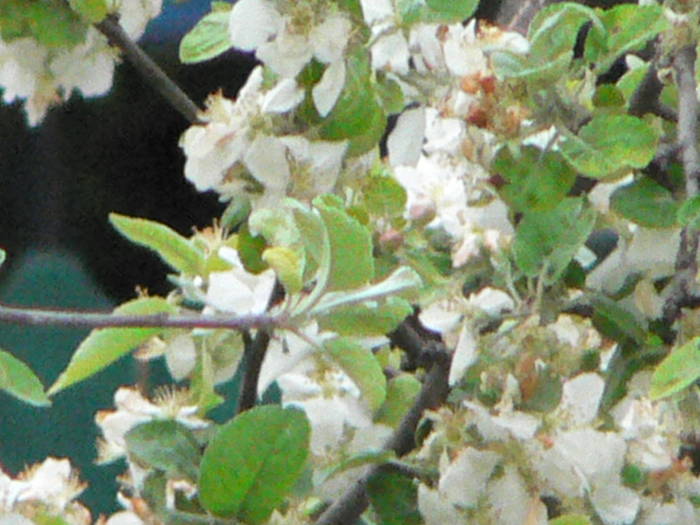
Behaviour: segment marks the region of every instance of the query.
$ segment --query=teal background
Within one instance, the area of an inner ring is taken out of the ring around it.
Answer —
[[[55,396],[51,408],[39,408],[24,404],[0,390],[0,458],[6,471],[15,475],[29,465],[42,461],[46,456],[70,457],[90,486],[80,499],[97,512],[107,512],[117,508],[114,498],[116,485],[113,477],[124,469],[124,463],[98,467],[94,462],[96,453],[95,444],[98,430],[94,422],[94,411],[112,408],[112,396],[118,385],[135,382],[134,364],[130,358],[125,358],[92,378]],[[43,252],[33,251],[21,258],[0,286],[0,301],[8,304],[41,307],[108,310],[114,305],[101,291],[75,256],[57,251]],[[72,352],[89,331],[51,327],[30,327],[0,324],[0,347],[21,359],[34,370],[47,387],[53,382],[68,362]]]

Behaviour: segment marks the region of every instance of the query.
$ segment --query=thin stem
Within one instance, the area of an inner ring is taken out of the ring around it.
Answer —
[[[243,335],[245,358],[244,364],[245,368],[240,394],[237,413],[240,413],[254,407],[257,400],[258,383],[261,370],[272,334],[272,326],[271,328],[258,330],[257,334],[252,339],[248,330],[244,331]],[[278,279],[276,281],[273,290],[268,300],[267,305],[268,310],[286,298],[284,288]]]
[[[199,123],[198,115],[199,108],[166,74],[125,32],[113,14],[94,26],[109,39],[110,44],[120,48],[124,54],[126,58],[143,78],[148,83],[160,94],[179,112],[192,124]]]
[[[255,405],[257,398],[257,390],[260,373],[264,359],[270,340],[270,333],[266,330],[259,330],[254,338],[250,337],[249,333],[244,333],[245,357],[245,371],[242,384],[237,412],[240,413],[250,409]]]
[[[197,328],[243,330],[255,329],[264,330],[270,330],[277,326],[282,326],[286,323],[284,316],[257,315],[246,316],[183,314],[176,315],[163,313],[143,315],[116,314],[104,312],[69,310],[58,310],[17,307],[0,304],[0,323],[28,325],[50,325],[77,328],[138,327]]]

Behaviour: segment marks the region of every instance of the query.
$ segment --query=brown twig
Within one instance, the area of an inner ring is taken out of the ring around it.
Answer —
[[[404,417],[398,428],[385,445],[385,449],[394,451],[399,456],[405,455],[415,447],[415,431],[424,411],[440,406],[446,399],[448,392],[448,378],[450,362],[449,356],[443,347],[440,351],[432,352],[434,360],[415,403]],[[369,480],[382,466],[378,465],[373,467],[360,479],[351,486],[342,496],[326,509],[316,522],[316,525],[344,525],[354,523],[368,506],[368,499],[366,489]]]
[[[149,84],[192,124],[199,123],[198,115],[199,108],[136,43],[132,41],[120,25],[116,16],[111,15],[94,25],[102,34],[106,36],[110,44],[121,49],[126,58],[142,77]]]
[[[267,350],[272,334],[272,328],[259,330],[254,338],[251,338],[249,330],[243,331],[244,351],[244,365],[245,369],[238,402],[237,413],[240,413],[253,407],[257,400],[258,383],[261,370]],[[282,301],[285,295],[284,288],[278,279],[268,300],[267,307],[268,310]]]
[[[681,149],[681,156],[685,174],[686,198],[691,198],[698,195],[700,187],[700,154],[698,150],[698,104],[696,91],[695,68],[696,53],[694,45],[688,45],[678,51],[673,60],[679,94],[678,125],[678,143]],[[676,274],[670,286],[674,287],[664,306],[663,317],[666,322],[671,323],[677,319],[681,309],[692,296],[691,289],[694,283],[697,270],[698,231],[687,227],[681,232],[681,241],[675,264]]]
[[[236,330],[248,330],[252,329],[269,330],[284,324],[283,318],[267,315],[257,315],[245,316],[186,314],[177,315],[164,313],[143,315],[131,315],[103,312],[72,310],[59,310],[16,307],[0,304],[0,323],[28,325],[49,325],[76,328],[138,327],[200,328],[218,328]]]

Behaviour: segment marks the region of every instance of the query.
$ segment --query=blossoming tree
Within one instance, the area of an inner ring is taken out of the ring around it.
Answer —
[[[97,461],[127,458],[119,499],[125,510],[97,521],[111,525],[167,523],[334,524],[692,524],[700,522],[700,466],[693,462],[700,416],[697,252],[700,223],[697,62],[700,4],[681,0],[645,1],[600,10],[571,2],[547,3],[524,22],[522,11],[508,22],[517,31],[473,19],[477,0],[244,0],[217,3],[181,42],[180,57],[185,64],[207,60],[232,48],[253,53],[260,62],[234,100],[213,92],[200,109],[134,44],[161,7],[161,0],[5,0],[0,7],[0,84],[5,102],[22,99],[29,123],[38,126],[49,108],[77,90],[89,97],[108,92],[115,64],[123,55],[192,123],[179,142],[186,156],[184,175],[199,191],[215,191],[228,208],[210,227],[185,237],[149,219],[112,214],[108,219],[127,239],[154,250],[172,269],[173,292],[166,297],[141,295],[110,313],[43,311],[0,306],[0,321],[94,327],[48,390],[8,348],[0,352],[0,389],[38,406],[139,347],[139,359],[165,359],[174,387],[146,394],[126,385],[114,394],[115,410],[95,415],[102,434]],[[0,524],[83,524],[94,519],[78,499],[83,486],[67,459],[50,458],[13,479],[0,472]],[[216,386],[230,380],[244,359],[245,372],[237,416],[221,425],[206,417],[223,400]],[[603,255],[594,242],[601,232],[614,233],[616,247]],[[262,395],[275,386],[281,393],[280,403],[260,406]],[[624,75],[607,75],[613,64],[624,65]]]

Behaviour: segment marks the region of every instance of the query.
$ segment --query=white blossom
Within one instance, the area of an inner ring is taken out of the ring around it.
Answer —
[[[116,11],[119,16],[119,23],[126,33],[132,40],[137,41],[144,33],[148,22],[160,14],[162,7],[162,0],[108,0],[108,9],[112,12]]]
[[[207,110],[199,116],[206,124],[196,124],[185,131],[180,140],[180,146],[186,155],[185,176],[194,184],[198,191],[206,191],[212,189],[221,189],[225,176],[234,163],[239,162],[250,145],[249,130],[250,119],[259,113],[263,95],[261,89],[263,79],[262,68],[258,67],[250,75],[246,83],[239,93],[235,102],[225,98],[220,94],[213,94],[207,101]]]
[[[89,512],[73,500],[79,496],[86,487],[85,483],[81,483],[69,460],[50,457],[42,462],[27,469],[14,480],[0,470],[0,517],[5,513],[10,513],[14,510],[21,511],[24,505],[34,503],[43,506],[47,506],[52,512],[65,513],[71,525],[85,524],[89,523]],[[15,523],[22,523],[22,519],[17,516]]]
[[[322,13],[317,14],[318,20],[310,27],[300,27],[294,23],[291,15],[284,15],[278,11],[274,3],[267,0],[241,0],[234,5],[230,16],[229,31],[232,44],[239,49],[256,52],[256,57],[281,76],[291,78],[295,77],[313,57],[324,63],[332,63],[343,59],[345,48],[350,35],[351,24],[343,15],[335,14],[324,17]],[[292,10],[297,6],[291,5]],[[300,4],[299,9],[305,8]]]
[[[547,525],[547,512],[543,503],[537,498],[533,498],[529,493],[521,476],[514,465],[510,464],[505,467],[504,475],[488,483],[487,494],[490,506],[490,512],[494,523],[512,524]]]
[[[572,426],[580,426],[588,424],[596,417],[605,386],[605,382],[597,373],[584,373],[565,381],[562,390],[562,397],[558,408],[556,412],[563,421]]]
[[[195,368],[197,355],[195,344],[191,334],[185,333],[178,335],[167,342],[167,347],[165,351],[166,364],[169,372],[175,381],[179,381],[185,379]]]
[[[234,267],[230,270],[209,273],[208,284],[205,301],[207,305],[219,311],[233,313],[240,316],[263,314],[267,309],[268,303],[274,287],[276,277],[273,269],[266,270],[257,275],[249,273],[242,265],[235,250],[222,248],[218,251],[222,257],[227,259]]]
[[[520,411],[514,410],[510,407],[504,407],[503,409],[495,410],[493,414],[478,402],[464,401],[463,405],[472,412],[477,429],[482,438],[488,441],[505,441],[512,438],[523,440],[532,439],[541,424],[541,420],[537,416]]]
[[[130,511],[120,511],[110,516],[105,525],[144,525],[144,522],[134,513]]]
[[[88,27],[84,41],[71,47],[46,48],[29,36],[5,42],[0,38],[0,85],[5,103],[24,98],[28,122],[32,127],[41,122],[51,106],[69,99],[74,90],[78,90],[85,96],[97,96],[105,94],[112,85],[114,68],[119,53],[110,48],[106,38],[93,27]],[[138,40],[144,32],[148,22],[160,13],[162,0],[110,0],[107,4],[108,11],[119,14],[120,24],[131,39]]]
[[[240,0],[234,4],[230,17],[229,28],[231,43],[240,49],[246,51],[252,51],[276,35],[283,25],[282,17],[276,10],[273,3],[268,0]]]
[[[284,113],[292,110],[304,99],[304,91],[299,87],[294,79],[290,78],[283,78],[276,86],[266,93],[263,99],[261,107],[262,111],[272,113]]]
[[[346,76],[346,67],[343,61],[338,60],[329,65],[324,72],[320,81],[312,88],[312,96],[316,109],[321,117],[327,116],[334,107],[345,84]]]
[[[471,447],[467,447],[459,453],[456,459],[440,469],[441,473],[438,489],[447,499],[452,504],[464,507],[474,507],[486,489],[487,482],[496,466],[502,459],[500,455],[491,451],[482,451]]]
[[[378,38],[371,48],[372,69],[379,70],[383,69],[401,76],[408,73],[410,57],[408,43],[403,34],[397,30]]]
[[[477,349],[477,340],[473,328],[469,323],[465,322],[462,326],[457,342],[452,359],[449,372],[448,383],[452,386],[461,380],[467,370],[478,358]]]
[[[426,525],[441,525],[461,523],[463,521],[461,515],[445,494],[436,489],[432,489],[422,483],[418,486],[418,507],[422,517]]]
[[[389,157],[389,163],[393,166],[415,166],[420,158],[426,124],[425,108],[420,107],[405,111],[399,116],[394,129],[389,136],[387,142],[387,146]]]
[[[186,400],[175,393],[161,395],[157,404],[146,399],[135,388],[123,387],[117,390],[114,396],[115,411],[101,411],[96,414],[95,420],[102,433],[98,462],[110,462],[125,455],[127,450],[125,436],[127,432],[137,425],[156,419],[174,419],[186,426],[195,429],[204,428],[210,424],[197,416],[198,405],[185,404]]]

